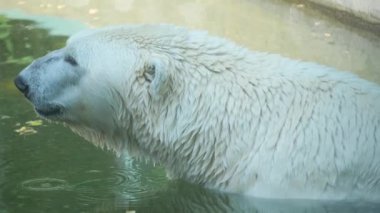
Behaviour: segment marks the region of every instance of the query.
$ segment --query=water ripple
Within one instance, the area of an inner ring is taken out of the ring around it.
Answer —
[[[23,188],[30,191],[51,191],[66,190],[70,190],[71,188],[67,181],[61,179],[51,178],[45,177],[47,178],[37,178],[24,181],[21,184],[22,188]]]
[[[77,173],[62,179],[51,177],[44,177],[34,178],[22,181],[20,185],[22,190],[29,191],[45,192],[60,191],[68,192],[78,201],[83,205],[90,205],[94,204],[103,206],[124,207],[130,207],[140,201],[150,199],[157,198],[158,192],[167,187],[168,181],[162,168],[152,166],[138,163],[133,163],[128,165],[120,165],[106,169],[98,170],[89,170]]]
[[[81,202],[88,203],[104,202],[108,203],[112,202],[114,205],[121,206],[128,206],[130,202],[142,200],[156,197],[157,193],[156,192],[166,186],[167,180],[164,175],[157,175],[161,171],[158,169],[150,169],[148,173],[146,168],[142,168],[138,165],[135,165],[131,168],[123,169],[113,168],[109,171],[105,172],[97,171],[88,171],[92,178],[73,185],[73,190],[77,193],[77,197]]]

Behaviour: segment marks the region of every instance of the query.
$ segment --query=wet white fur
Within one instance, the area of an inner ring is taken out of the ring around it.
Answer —
[[[206,32],[190,31],[183,28],[166,25],[143,25],[118,27],[86,31],[70,38],[64,51],[74,55],[78,62],[86,71],[79,85],[81,102],[84,107],[82,114],[75,114],[67,124],[75,131],[95,144],[113,149],[118,152],[128,151],[133,156],[148,158],[160,163],[166,168],[170,177],[179,178],[211,188],[269,198],[342,199],[359,199],[380,200],[380,87],[350,74],[316,64],[292,60],[276,55],[249,51],[227,40],[210,36]]]

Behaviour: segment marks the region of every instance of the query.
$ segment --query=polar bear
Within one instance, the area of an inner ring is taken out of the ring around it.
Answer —
[[[205,32],[195,31],[172,25],[128,25],[85,31],[71,37],[64,48],[52,52],[36,60],[21,72],[15,80],[16,85],[32,103],[41,117],[67,125],[74,131],[96,145],[114,150],[118,153],[127,151],[131,156],[150,159],[164,165],[170,178],[178,178],[213,189],[265,198],[324,199],[357,199],[380,200],[380,87],[354,75],[316,64],[288,59],[278,55],[251,51],[222,38],[211,36]]]

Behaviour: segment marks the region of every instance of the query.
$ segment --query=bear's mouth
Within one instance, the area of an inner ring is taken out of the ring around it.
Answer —
[[[60,115],[62,114],[63,110],[62,106],[61,106],[54,104],[50,104],[50,105],[42,107],[36,107],[35,110],[40,116],[45,117],[50,117]]]

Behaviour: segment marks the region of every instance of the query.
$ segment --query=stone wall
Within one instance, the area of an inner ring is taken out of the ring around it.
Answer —
[[[354,15],[367,21],[374,23],[380,23],[380,0],[307,0],[314,3],[322,5],[327,7],[336,9],[350,13],[354,14]]]

